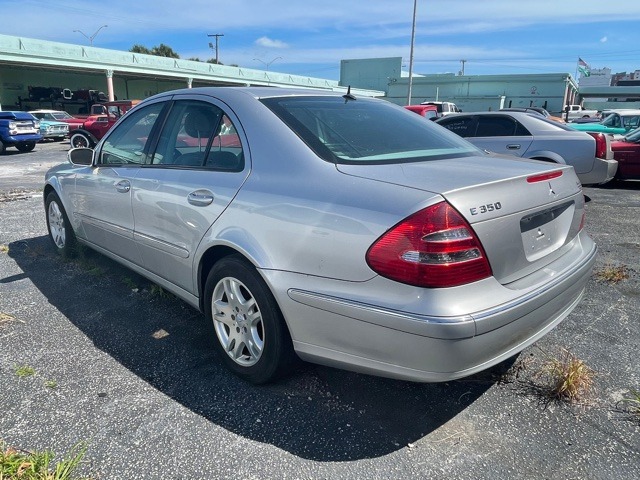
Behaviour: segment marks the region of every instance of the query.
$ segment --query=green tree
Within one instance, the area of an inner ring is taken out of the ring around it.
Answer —
[[[179,59],[180,58],[179,54],[174,51],[170,46],[161,43],[160,45],[152,47],[151,49],[139,44],[135,44],[129,51],[135,53],[159,56]]]

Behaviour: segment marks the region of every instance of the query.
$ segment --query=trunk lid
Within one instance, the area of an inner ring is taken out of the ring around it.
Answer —
[[[580,183],[572,167],[495,155],[391,165],[337,165],[338,170],[347,174],[439,194],[467,220],[480,240],[490,263],[494,277],[504,284],[517,280],[543,267],[563,254],[563,248],[575,238],[581,226],[584,209],[584,199]],[[549,177],[549,172],[557,172]]]

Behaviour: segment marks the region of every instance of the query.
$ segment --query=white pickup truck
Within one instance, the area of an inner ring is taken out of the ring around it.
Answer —
[[[581,105],[566,105],[565,108],[563,117],[568,121],[580,118],[597,117],[599,111],[586,109]]]

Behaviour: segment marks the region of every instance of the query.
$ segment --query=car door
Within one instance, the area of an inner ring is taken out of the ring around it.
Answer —
[[[480,148],[497,153],[504,154],[511,154],[517,156],[523,156],[533,141],[533,137],[524,126],[512,117],[507,115],[477,115],[477,126],[474,138],[469,138],[470,141]]]
[[[153,154],[135,178],[133,187],[132,208],[135,224],[134,238],[139,247],[145,268],[191,293],[196,293],[193,282],[194,256],[196,249],[211,226],[232,200],[247,176],[249,168],[245,163],[245,150],[242,146],[238,120],[224,110],[224,105],[211,102],[211,97],[189,96],[173,101]]]
[[[616,176],[620,178],[633,179],[640,179],[640,143],[625,142],[623,148],[615,152],[615,157],[618,161],[618,172]]]
[[[87,240],[93,244],[107,251],[137,264],[141,264],[141,258],[133,239],[134,221],[131,205],[132,183],[145,160],[150,137],[156,121],[161,113],[164,103],[158,102],[131,113],[98,147],[96,166],[79,173],[76,180],[76,214],[79,218]]]

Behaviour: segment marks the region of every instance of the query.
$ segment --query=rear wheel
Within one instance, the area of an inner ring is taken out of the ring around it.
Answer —
[[[57,252],[63,256],[70,257],[75,253],[76,247],[76,238],[69,221],[66,213],[58,196],[55,192],[51,192],[47,196],[45,203],[46,219],[49,236],[55,247]]]
[[[80,133],[74,133],[70,138],[71,148],[92,148],[92,142],[90,138],[84,134]]]
[[[35,147],[35,142],[28,142],[24,143],[20,143],[16,144],[16,148],[21,152],[23,152],[23,153],[32,151]]]
[[[272,381],[288,371],[293,366],[295,359],[290,336],[281,312],[267,285],[257,272],[255,268],[240,256],[233,255],[225,258],[216,263],[209,273],[205,287],[205,314],[208,321],[213,324],[215,335],[214,346],[225,364],[232,372],[251,383],[260,384]]]

